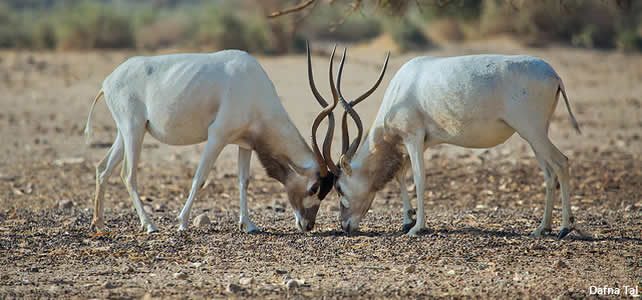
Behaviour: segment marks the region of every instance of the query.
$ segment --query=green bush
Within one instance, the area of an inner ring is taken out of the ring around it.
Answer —
[[[191,25],[189,19],[185,17],[173,15],[168,15],[153,19],[147,24],[142,24],[135,30],[136,47],[139,48],[151,50],[155,50],[172,46],[177,46],[184,45],[191,38],[189,35]]]
[[[484,2],[480,19],[481,35],[488,35],[503,33],[512,34],[532,45],[541,45],[553,42],[570,42],[573,46],[592,48],[615,48],[617,31],[627,30],[625,26],[620,26],[623,14],[633,14],[632,19],[639,20],[642,10],[637,5],[627,12],[617,7],[615,2],[601,1],[586,1],[580,0],[560,2],[556,0],[524,1],[517,7],[507,1],[489,0]],[[635,22],[629,22],[628,26],[635,26]]]
[[[623,51],[642,51],[642,38],[636,31],[632,30],[623,31],[619,32],[616,38],[616,47]]]
[[[57,47],[64,49],[116,48],[131,48],[135,46],[133,30],[129,18],[104,5],[92,4],[88,2],[83,3],[65,11],[59,10],[57,17],[59,24],[56,30]]]
[[[357,41],[371,39],[381,34],[382,30],[381,21],[377,18],[363,14],[356,13],[346,16],[346,12],[341,6],[326,6],[318,8],[303,24],[303,32],[310,38],[317,39],[343,41]]]
[[[9,47],[27,47],[31,46],[31,42],[29,33],[22,20],[21,16],[15,14],[7,5],[0,3],[0,47],[8,48]]]
[[[249,51],[266,51],[268,47],[268,39],[264,24],[255,19],[253,14],[242,16],[236,13],[233,7],[227,7],[223,5],[212,7],[203,14],[200,15],[195,25],[195,31],[194,42],[200,46],[208,46],[217,49],[239,49]]]
[[[390,34],[392,38],[399,47],[400,51],[407,51],[418,50],[432,46],[432,44],[419,26],[406,18],[399,19],[393,19],[386,22],[386,32]]]

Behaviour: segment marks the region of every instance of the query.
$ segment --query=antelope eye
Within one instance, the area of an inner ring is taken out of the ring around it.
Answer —
[[[310,189],[308,192],[309,197],[310,196],[314,195],[318,192],[319,188],[319,183],[315,183]]]

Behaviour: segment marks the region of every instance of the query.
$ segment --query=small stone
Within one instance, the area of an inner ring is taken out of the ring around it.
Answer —
[[[416,269],[417,268],[413,265],[410,265],[408,266],[404,269],[405,274],[406,273],[415,273]]]
[[[148,205],[144,205],[143,208],[146,214],[153,214],[154,210],[153,210],[152,206]]]
[[[277,275],[281,275],[289,273],[288,272],[288,271],[280,269],[276,269],[275,272]]]
[[[562,260],[557,260],[554,265],[555,265],[556,268],[568,268],[568,264]]]
[[[244,285],[249,285],[254,283],[254,279],[250,277],[244,277],[239,279],[239,284]]]
[[[193,226],[198,228],[201,227],[205,227],[211,224],[210,220],[207,215],[207,214],[204,213],[199,215],[194,219],[193,224]]]
[[[72,201],[68,199],[63,199],[65,200],[61,200],[58,204],[58,207],[61,209],[66,210],[71,209],[73,206],[74,205]]]
[[[229,293],[237,293],[241,291],[242,289],[242,287],[238,285],[233,283],[229,283],[226,288],[226,291]]]
[[[231,197],[229,194],[225,193],[221,193],[221,198],[226,199],[230,199]]]
[[[188,275],[186,273],[180,272],[176,272],[178,273],[174,273],[173,276],[175,279],[184,280],[188,278]]]
[[[167,210],[167,206],[165,204],[161,203],[155,203],[153,207],[155,211],[159,212],[163,212]]]
[[[124,273],[125,274],[134,272],[134,268],[132,266],[128,265],[127,265],[122,268],[122,273]]]
[[[299,287],[299,282],[297,280],[293,279],[288,279],[290,280],[287,280],[285,285],[288,290],[295,289]]]
[[[446,274],[451,276],[456,275],[456,271],[454,270],[448,270]]]
[[[61,166],[69,164],[79,164],[84,162],[84,158],[80,157],[72,157],[68,158],[65,158],[57,159],[53,161],[53,164],[57,166]]]
[[[105,282],[101,285],[103,287],[101,288],[110,289],[116,288],[116,285],[109,281]]]
[[[190,265],[195,268],[199,268],[204,264],[200,262],[194,262],[190,264]]]

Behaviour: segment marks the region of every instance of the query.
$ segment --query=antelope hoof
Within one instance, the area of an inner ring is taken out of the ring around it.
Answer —
[[[402,227],[402,230],[404,234],[410,233],[409,232],[416,224],[416,220],[412,219],[411,222],[412,223],[404,223]]]
[[[99,232],[106,231],[106,227],[104,226],[104,222],[101,220],[92,220],[90,227],[91,230],[94,231]]]
[[[536,238],[540,238],[551,233],[552,232],[551,228],[543,227],[544,226],[539,226],[538,228],[533,231],[530,235],[531,237]]]
[[[571,228],[562,228],[559,233],[558,235],[558,239],[560,240],[567,236],[573,229]]]
[[[258,233],[260,230],[256,225],[251,222],[246,223],[242,222],[239,222],[239,229],[244,232],[250,234],[254,233]]]
[[[152,223],[146,223],[148,224],[143,224],[141,227],[142,231],[146,231],[149,234],[153,233],[158,232],[158,230],[156,226]]]
[[[186,231],[188,228],[189,227],[188,222],[188,218],[185,218],[180,215],[177,218],[179,224],[178,231],[181,232]]]
[[[416,223],[415,226],[414,226],[408,231],[407,236],[410,237],[417,237],[419,233],[420,233],[423,228],[419,227]]]

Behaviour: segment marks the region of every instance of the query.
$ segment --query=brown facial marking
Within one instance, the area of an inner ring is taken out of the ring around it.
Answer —
[[[275,156],[275,151],[273,151],[274,147],[268,142],[266,142],[262,139],[258,138],[253,141],[253,150],[257,153],[259,160],[265,169],[268,176],[275,179],[285,185],[288,178],[294,172],[288,164],[288,159],[285,157]]]
[[[406,159],[402,151],[401,137],[397,135],[384,136],[382,132],[377,132],[376,135],[380,135],[376,138],[377,143],[373,151],[364,165],[368,167],[368,176],[373,180],[370,189],[373,191],[379,191],[390,181],[394,178],[401,169]]]

